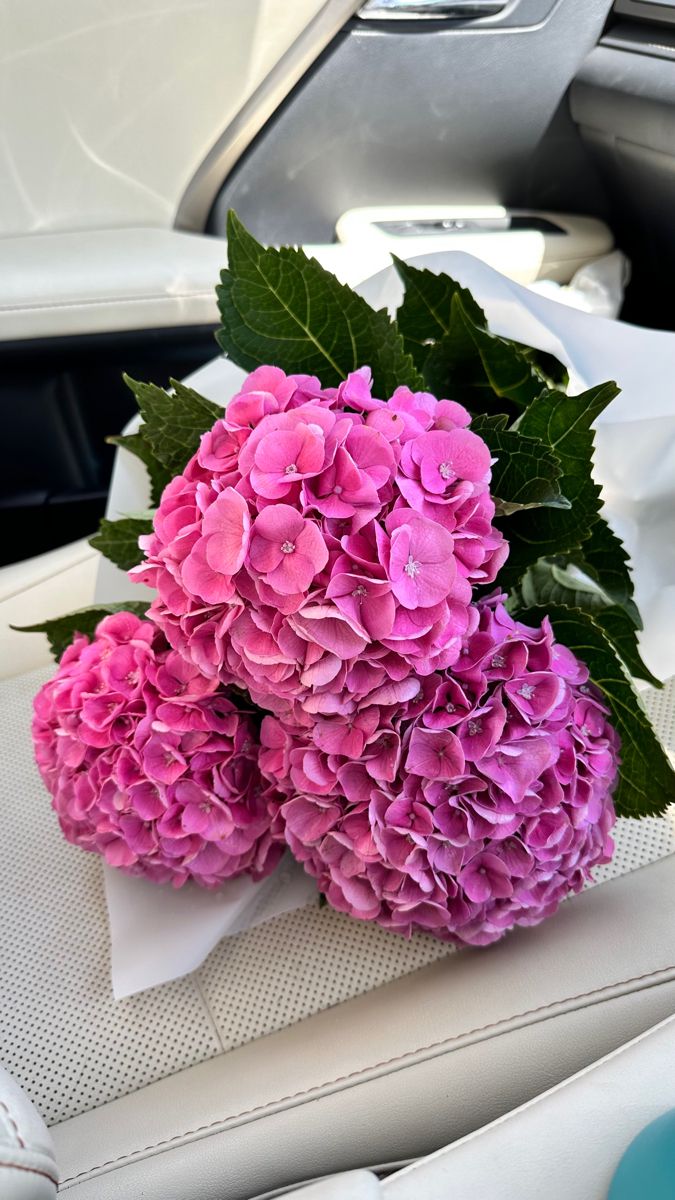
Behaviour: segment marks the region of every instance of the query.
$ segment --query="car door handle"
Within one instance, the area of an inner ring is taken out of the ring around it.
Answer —
[[[507,0],[368,0],[359,11],[358,16],[363,19],[384,20],[390,19],[409,20],[419,19],[454,20],[460,19],[470,20],[497,14],[505,8]]]

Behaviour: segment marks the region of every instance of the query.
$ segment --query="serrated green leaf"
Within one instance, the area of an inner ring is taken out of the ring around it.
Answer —
[[[557,605],[580,609],[591,614],[605,632],[632,677],[644,680],[658,689],[663,685],[649,670],[641,659],[634,624],[625,609],[615,604],[599,586],[569,569],[576,566],[573,555],[556,559],[541,559],[527,570],[510,603],[509,608]]]
[[[123,379],[135,396],[143,420],[142,435],[151,448],[157,459],[172,477],[181,473],[189,460],[198,448],[201,437],[223,413],[223,409],[177,380],[171,380],[172,393],[150,383],[138,382],[125,375]]]
[[[532,362],[518,348],[516,343],[493,334],[472,320],[458,290],[452,297],[450,305],[450,321],[448,331],[430,348],[424,364],[424,375],[428,388],[438,396],[448,396],[464,404],[474,413],[502,412],[507,402],[509,415],[517,416],[540,394],[545,384]]]
[[[506,429],[509,424],[509,419],[508,415],[501,413],[502,414],[480,414],[476,415],[472,418],[470,426],[471,430],[487,440],[491,432]]]
[[[106,616],[118,612],[131,612],[141,617],[146,614],[150,602],[146,600],[104,604],[87,607],[62,616],[48,619],[40,623],[23,627],[11,625],[14,631],[30,633],[45,633],[49,641],[51,650],[57,662],[71,643],[76,633],[91,637],[100,621]]]
[[[144,463],[147,469],[151,486],[151,502],[154,507],[158,506],[164,489],[172,477],[171,473],[160,461],[155,454],[151,445],[143,434],[143,426],[138,432],[127,435],[112,436],[106,439],[109,444],[115,445],[128,451]]]
[[[518,432],[506,429],[499,423],[508,420],[502,413],[489,417],[477,417],[472,421],[471,429],[484,439],[496,460],[492,468],[491,493],[501,514],[509,515],[521,509],[549,505],[569,507],[568,503],[561,493],[559,482],[562,472],[559,458],[539,439],[526,437]]]
[[[401,384],[418,390],[424,383],[406,350],[400,332],[385,310],[375,312],[363,299],[297,248],[263,248],[232,212],[228,216],[228,268],[222,272],[217,294],[222,323],[216,340],[230,359],[248,371],[268,362],[292,373],[299,372],[317,375],[325,386],[338,385],[350,372],[365,365],[371,367],[375,394],[386,399]]]
[[[639,697],[631,685],[605,632],[590,614],[562,606],[534,608],[518,614],[520,620],[537,625],[548,615],[558,640],[572,650],[588,666],[592,680],[605,696],[611,711],[613,723],[621,739],[619,780],[614,799],[617,815],[636,817],[662,814],[675,799],[675,773],[641,705]]]
[[[99,531],[89,539],[89,544],[122,570],[129,570],[141,562],[143,554],[138,545],[138,537],[151,533],[153,527],[151,517],[126,517],[113,521],[103,518],[100,523]]]
[[[504,529],[510,543],[509,557],[500,576],[501,585],[509,588],[518,582],[527,568],[541,557],[551,557],[578,548],[588,538],[595,523],[599,520],[600,490],[592,476],[593,434],[592,423],[619,391],[614,383],[605,383],[576,396],[568,396],[560,392],[542,393],[519,418],[517,428],[521,434],[540,438],[559,458],[562,469],[560,487],[563,494],[572,504],[571,510],[544,508],[515,514]]]
[[[594,619],[602,628],[614,647],[632,677],[643,680],[659,690],[664,686],[649,670],[643,662],[639,652],[635,627],[625,609],[618,605],[611,605],[603,609],[599,609],[594,615]]]
[[[420,269],[392,255],[395,268],[405,287],[404,299],[397,313],[397,322],[404,339],[406,349],[412,356],[418,368],[422,369],[432,343],[439,340],[450,331],[452,298],[459,294],[466,311],[477,326],[486,329],[487,320],[484,312],[474,299],[470,291],[446,274],[437,274],[426,269]]]
[[[633,599],[634,591],[633,581],[629,569],[629,559],[622,542],[601,515],[591,530],[590,537],[583,543],[583,561],[582,568],[598,582],[610,598],[617,604],[624,608],[635,627],[641,629],[642,623],[638,609]]]

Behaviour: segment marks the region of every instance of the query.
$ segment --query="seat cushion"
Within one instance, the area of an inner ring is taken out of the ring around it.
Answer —
[[[290,1135],[284,1181],[427,1151],[448,1140],[448,1105],[453,1112],[454,1136],[473,1127],[552,1082],[551,1073],[570,1065],[565,1055],[541,1047],[542,1029],[530,1010],[564,1014],[573,1070],[631,1034],[660,1017],[659,1005],[675,1003],[671,973],[675,963],[672,929],[661,896],[674,893],[675,859],[635,875],[635,896],[607,888],[569,902],[565,908],[580,914],[570,923],[561,915],[538,929],[520,931],[492,950],[457,954],[428,937],[408,941],[314,905],[222,942],[196,974],[123,1001],[112,1001],[101,862],[65,844],[32,761],[29,733],[31,698],[47,673],[40,671],[0,684],[0,727],[12,757],[1,777],[6,853],[0,882],[3,952],[0,974],[0,1040],[4,1062],[47,1118],[62,1156],[63,1187],[83,1196],[167,1195],[166,1161],[155,1147],[185,1150],[185,1200],[202,1196],[196,1159],[204,1136],[242,1128],[237,1171],[222,1196],[252,1195],[243,1165],[257,1112],[277,1113],[279,1096],[294,1111],[327,1085],[378,1066],[379,1076],[400,1078],[400,1063],[419,1065],[433,1100],[439,1088],[439,1117],[417,1126],[404,1153],[387,1144],[387,1089],[381,1093],[383,1122],[368,1121],[346,1148],[357,1157],[347,1161],[326,1140],[336,1113],[327,1105],[313,1116],[319,1133],[310,1146],[301,1121]],[[502,1078],[496,1037],[484,1037],[473,1090],[461,1070],[461,1105],[448,1088],[446,1059],[429,1067],[428,1045],[467,1050],[463,1039],[477,1028],[503,1028],[513,1048],[536,1023],[530,1042],[540,1046],[523,1071],[508,1071],[508,1087],[485,1094],[485,1072],[493,1061],[496,1078]],[[603,872],[604,881],[672,853],[675,841],[671,817],[619,823],[617,856]],[[673,687],[665,699],[647,698],[664,734],[673,739]],[[275,1155],[265,1156],[266,1135],[256,1152],[261,1188],[278,1180]],[[617,1018],[595,1030],[593,1013],[606,999]],[[612,954],[583,945],[584,929],[612,947]],[[431,1030],[419,1031],[417,1013],[432,1005]],[[152,1162],[151,1180],[137,1175],[138,1161]],[[661,923],[648,921],[653,887]],[[631,939],[619,899],[628,907],[634,933]],[[127,1182],[108,1179],[118,1161]],[[530,962],[542,964],[543,977],[527,975]],[[580,992],[595,997],[580,1006]]]

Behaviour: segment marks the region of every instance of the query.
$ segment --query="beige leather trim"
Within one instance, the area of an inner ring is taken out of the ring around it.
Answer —
[[[0,568],[0,679],[13,677],[53,662],[45,635],[19,633],[12,630],[11,625],[22,626],[40,623],[49,615],[75,610],[93,603],[99,556],[84,539],[19,563]]]
[[[131,227],[0,238],[0,340],[4,341],[183,326],[217,325],[219,319],[215,287],[228,256],[225,239],[157,228]],[[386,266],[390,259],[381,250],[373,255],[358,249],[334,245],[305,248],[344,281],[353,284]]]
[[[468,1134],[579,1070],[590,1060],[607,1053],[675,1011],[675,982],[668,983],[526,1026],[409,1065],[392,1074],[381,1074],[290,1107],[176,1142],[94,1172],[85,1172],[60,1186],[74,1200],[119,1200],[143,1195],[145,1200],[164,1200],[169,1195],[180,1195],[183,1200],[203,1200],[204,1195],[218,1196],[218,1200],[248,1200],[253,1195],[272,1193],[322,1175],[368,1167],[374,1162],[406,1157],[416,1159]],[[104,1109],[97,1114],[97,1123],[82,1135],[88,1146],[107,1141],[107,1122],[116,1120]],[[135,1133],[146,1122],[148,1101],[135,1120]],[[55,1137],[63,1165],[73,1160]],[[180,1091],[185,1102],[189,1103],[191,1080]]]
[[[675,979],[675,964],[666,969],[619,981],[605,988],[569,997],[554,1004],[542,1006],[513,1015],[501,1021],[477,1027],[457,1036],[419,1047],[409,1053],[372,1064],[350,1073],[248,1109],[221,1117],[209,1123],[140,1148],[101,1163],[75,1175],[61,1180],[62,1186],[85,1176],[89,1177],[108,1167],[116,1166],[156,1150],[165,1148],[197,1135],[222,1131],[249,1116],[255,1118],[281,1111],[285,1106],[307,1101],[328,1094],[343,1084],[350,1085],[375,1078],[426,1060],[449,1049],[485,1040],[477,1035],[486,1033],[490,1036],[513,1031],[533,1023],[531,1018],[542,1020],[573,1011],[577,1008],[618,998],[632,992]]]
[[[633,1137],[672,1107],[675,1058],[675,1024],[672,1015],[591,1066],[482,1129],[403,1169],[383,1182],[379,1195],[386,1200],[445,1200],[450,1191],[457,1200],[481,1200],[490,1194],[498,1173],[500,1200],[536,1200],[544,1194],[548,1200],[605,1200],[610,1180],[619,1160]],[[340,1198],[349,1194],[340,1192],[336,1180],[334,1196]]]
[[[242,1166],[252,1146],[283,1130],[290,1149],[314,1127],[318,1142],[301,1162],[295,1153],[296,1179],[394,1157],[419,1155],[497,1116],[659,1020],[675,1005],[675,855],[570,900],[556,917],[538,929],[517,931],[492,949],[463,952],[264,1039],[259,1040],[52,1128],[63,1170],[63,1189],[106,1175],[124,1166],[155,1196],[166,1171],[187,1168],[204,1138],[215,1138],[208,1158]],[[354,1145],[327,1148],[321,1130],[333,1127],[326,1115],[339,1113],[351,1126],[354,1143],[367,1133],[370,1157],[355,1157]],[[434,1111],[411,1121],[410,1095],[421,1105],[427,1094],[434,1094]],[[381,1119],[361,1130],[373,1096],[382,1097]],[[392,1144],[394,1114],[405,1112],[404,1144]],[[260,1191],[278,1181],[263,1174],[252,1181]],[[490,1091],[476,1083],[475,1072],[491,1081]],[[227,1197],[252,1194],[232,1188]],[[261,1161],[260,1172],[269,1171],[270,1162]]]

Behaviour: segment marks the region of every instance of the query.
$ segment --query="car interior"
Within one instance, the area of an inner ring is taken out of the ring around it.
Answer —
[[[619,1156],[637,1132],[675,1102],[675,824],[671,815],[621,822],[616,858],[547,925],[517,931],[487,950],[458,951],[420,933],[407,940],[313,903],[222,940],[193,973],[116,1000],[112,994],[105,878],[100,861],[61,841],[33,762],[29,733],[32,695],[53,669],[45,637],[10,629],[108,597],[115,572],[87,542],[102,517],[147,508],[134,462],[106,439],[129,428],[136,408],[121,374],[158,383],[197,376],[217,356],[215,284],[227,258],[226,223],[230,209],[264,243],[301,245],[343,281],[361,288],[392,260],[461,250],[523,285],[562,299],[592,269],[615,254],[612,318],[675,334],[669,282],[675,255],[675,0],[127,0],[24,4],[6,0],[3,13],[0,233],[0,511],[0,693],[5,860],[0,882],[0,1195],[10,1200],[137,1200],[256,1200],[291,1193],[310,1197],[602,1200]],[[675,753],[675,685],[643,696],[663,744]]]

